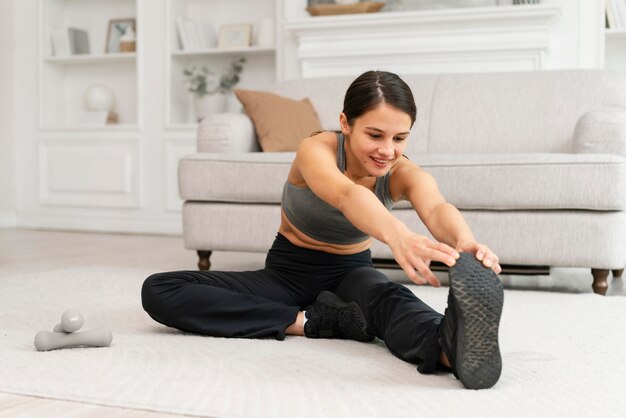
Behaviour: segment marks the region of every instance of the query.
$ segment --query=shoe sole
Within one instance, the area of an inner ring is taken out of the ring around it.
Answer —
[[[367,342],[371,341],[375,338],[367,332],[367,322],[359,306],[356,302],[346,302],[333,293],[327,291],[323,291],[318,296],[317,301],[337,308],[341,308],[337,319],[339,327],[345,334],[347,339],[351,339],[362,342]]]
[[[463,253],[450,270],[450,290],[457,308],[457,331],[456,339],[457,343],[456,362],[457,375],[463,384],[470,389],[484,389],[492,387],[498,380],[501,374],[502,362],[498,341],[498,332],[504,299],[502,283],[496,274],[490,269],[485,267],[471,254]]]

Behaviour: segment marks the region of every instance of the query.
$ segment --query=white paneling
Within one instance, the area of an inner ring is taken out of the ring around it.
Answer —
[[[68,139],[46,138],[41,141],[39,151],[39,183],[40,201],[41,205],[104,207],[141,207],[140,176],[138,138],[69,138]]]
[[[183,201],[180,199],[178,189],[178,165],[181,158],[186,155],[196,152],[196,140],[192,138],[187,139],[171,139],[166,143],[165,156],[166,188],[165,192],[166,200],[165,204],[168,211],[181,212]]]

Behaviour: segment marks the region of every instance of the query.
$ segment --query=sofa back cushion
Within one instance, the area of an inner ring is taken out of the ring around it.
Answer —
[[[597,70],[547,71],[471,74],[450,74],[430,75],[424,74],[400,75],[412,89],[418,110],[417,121],[412,129],[406,154],[411,155],[427,153],[487,153],[572,152],[574,131],[578,119],[590,110],[605,107],[626,107],[626,73]],[[279,83],[272,88],[274,93],[298,99],[308,97],[315,108],[323,129],[338,129],[344,94],[354,77],[330,77],[295,80]]]
[[[428,149],[430,153],[449,152],[457,153],[548,152],[572,152],[574,131],[578,119],[589,110],[602,107],[626,107],[626,74],[597,70],[572,70],[489,74],[440,75],[434,92]]]

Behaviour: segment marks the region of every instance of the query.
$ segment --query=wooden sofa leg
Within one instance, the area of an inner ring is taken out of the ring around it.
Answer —
[[[198,269],[201,270],[209,270],[211,265],[210,261],[210,257],[213,251],[209,251],[199,250],[197,252],[199,258],[198,265]]]
[[[605,295],[607,291],[608,287],[608,281],[609,269],[593,269],[592,267],[591,271],[594,279],[592,287],[595,293]]]
[[[621,278],[624,271],[624,269],[616,269],[612,270],[612,272],[614,279],[616,279]]]

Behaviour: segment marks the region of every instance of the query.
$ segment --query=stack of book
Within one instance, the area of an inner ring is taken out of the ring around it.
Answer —
[[[606,0],[606,27],[612,29],[626,29],[626,0]]]
[[[96,111],[82,110],[78,115],[78,124],[83,125],[99,126],[103,126],[109,124],[118,124],[118,114],[113,111]]]
[[[213,27],[211,23],[179,16],[176,21],[179,42],[181,49],[187,51],[208,49],[216,47],[217,43],[216,35]]]
[[[69,28],[57,29],[53,30],[51,35],[52,47],[52,55],[57,56],[67,56],[79,54],[90,54],[89,40],[89,36],[86,30],[71,27]]]

